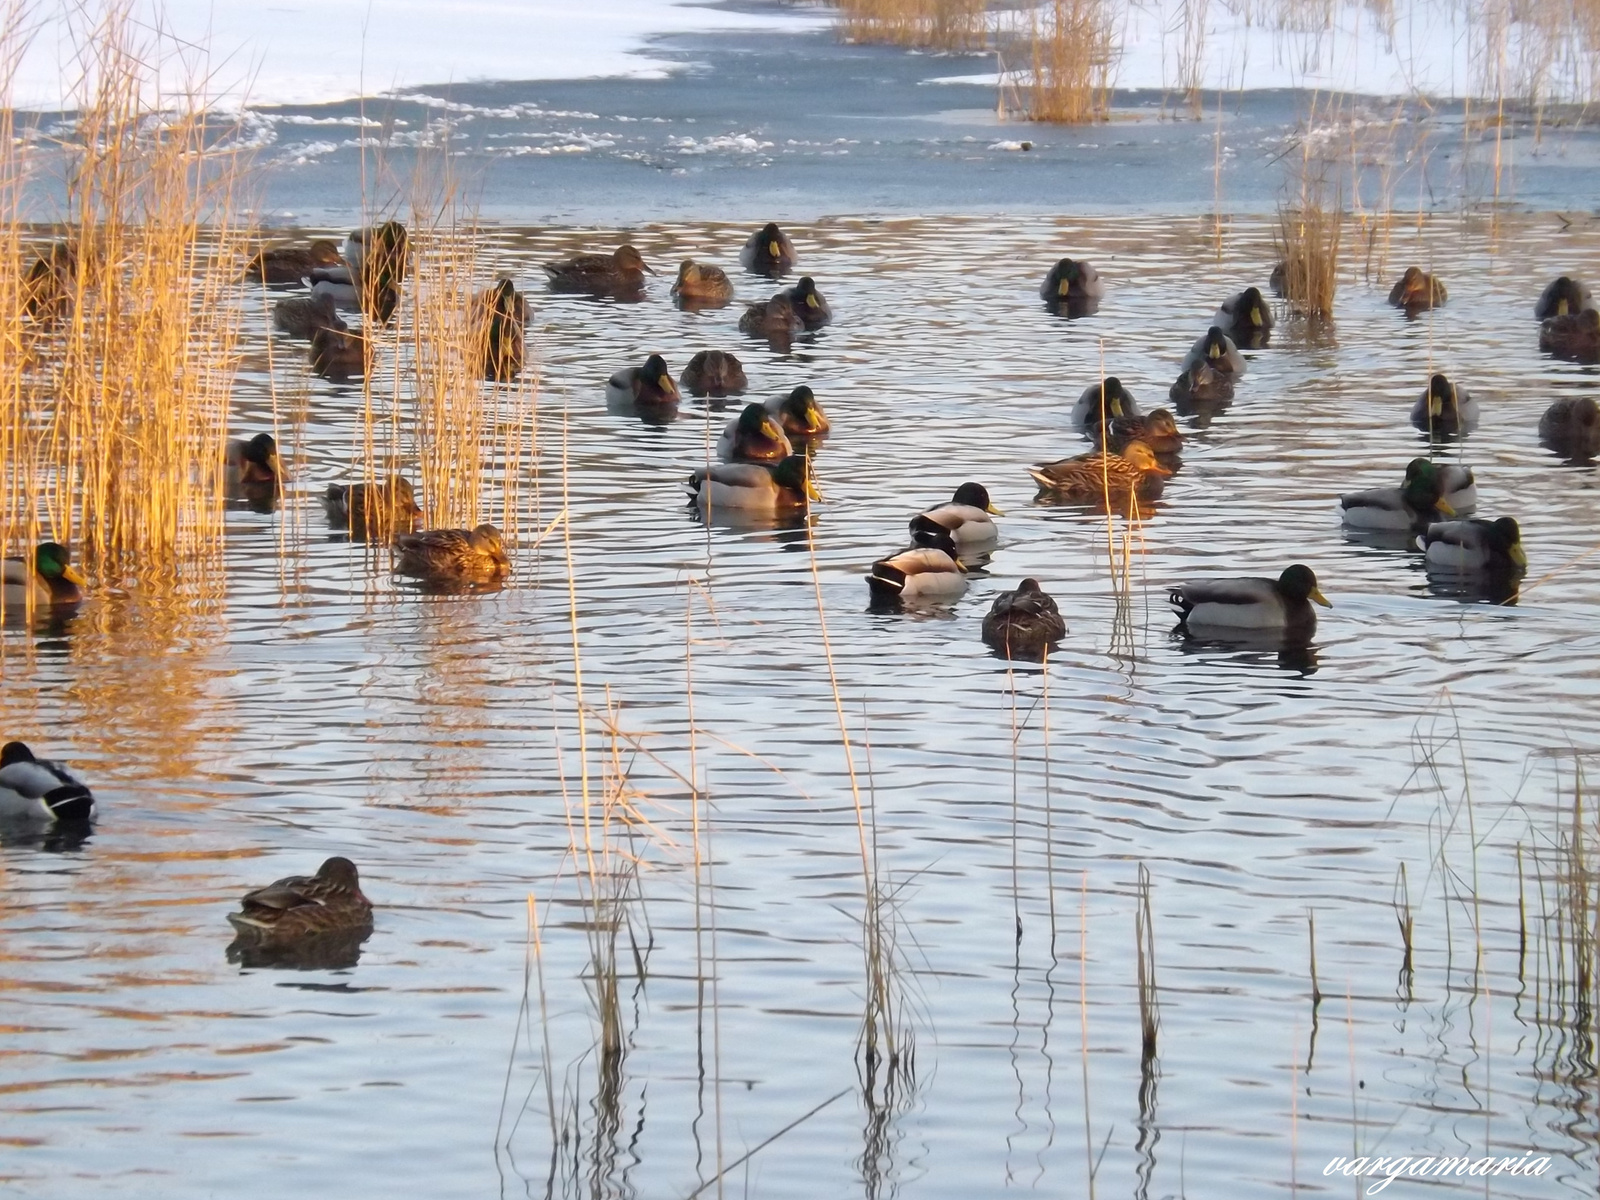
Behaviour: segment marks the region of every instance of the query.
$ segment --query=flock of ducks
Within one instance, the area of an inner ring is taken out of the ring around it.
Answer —
[[[1133,514],[1157,499],[1181,465],[1180,415],[1206,418],[1229,403],[1248,365],[1240,350],[1267,346],[1275,322],[1262,290],[1250,286],[1224,299],[1181,363],[1166,406],[1146,412],[1116,376],[1106,376],[1082,391],[1070,414],[1071,425],[1094,445],[1089,452],[1028,467],[1040,499]],[[250,261],[246,275],[269,287],[304,289],[276,303],[274,328],[308,342],[312,368],[330,376],[370,371],[373,339],[349,328],[340,313],[356,313],[370,326],[393,320],[410,261],[406,230],[394,221],[352,233],[341,249],[329,241],[265,250]],[[1476,482],[1471,468],[1417,457],[1397,486],[1349,493],[1339,498],[1342,523],[1355,532],[1398,536],[1423,552],[1427,570],[1485,584],[1492,595],[1509,594],[1527,567],[1515,518],[1476,519]],[[717,463],[694,468],[684,486],[701,513],[760,517],[804,513],[817,495],[810,451],[832,428],[811,387],[799,386],[787,394],[744,406],[720,433]],[[330,521],[353,538],[392,541],[397,572],[446,589],[497,583],[510,573],[510,562],[497,528],[417,530],[424,516],[409,482],[396,475],[381,483],[333,484],[323,499]],[[987,562],[998,541],[997,509],[984,485],[968,480],[948,500],[910,517],[907,546],[874,562],[865,579],[874,605],[951,602],[966,592],[970,568]],[[351,861],[335,856],[311,876],[289,877],[247,894],[230,918],[242,945],[257,954],[330,936],[365,937],[373,913]],[[1329,606],[1311,569],[1296,562],[1273,577],[1220,578],[1174,584],[1167,595],[1183,632],[1246,633],[1302,642],[1315,632],[1315,605]],[[749,381],[735,353],[703,349],[675,379],[660,353],[613,373],[605,387],[607,406],[650,420],[671,420],[683,393],[719,399],[744,393]],[[13,741],[0,750],[0,819],[86,825],[95,815],[93,795],[70,772]],[[1041,659],[1067,632],[1059,607],[1034,578],[996,597],[981,626],[984,641],[1005,657]],[[509,381],[524,367],[527,304],[510,279],[502,279],[474,299],[468,323],[488,381]],[[1548,284],[1535,305],[1541,351],[1582,362],[1600,362],[1600,315],[1585,284],[1565,275]],[[544,265],[550,291],[639,301],[654,270],[626,244],[610,254],[586,254]],[[31,559],[4,560],[5,606],[69,608],[82,600],[85,583],[63,546],[47,541]],[[778,347],[830,323],[833,311],[809,275],[765,301],[746,305],[737,328]],[[281,495],[284,473],[272,436],[260,434],[227,445],[226,480],[230,496],[270,507]],[[1411,422],[1434,439],[1457,439],[1477,426],[1479,405],[1467,390],[1436,372],[1412,407]],[[1542,443],[1574,459],[1600,456],[1600,406],[1584,396],[1552,403],[1538,425]],[[1039,290],[1049,310],[1070,318],[1093,314],[1106,297],[1106,285],[1091,263],[1064,257],[1049,270]],[[681,264],[670,295],[684,309],[717,309],[733,302],[734,286],[722,268],[688,259]],[[799,258],[790,236],[770,223],[748,237],[738,257],[746,272],[775,281],[795,271]],[[1413,315],[1448,303],[1445,284],[1413,266],[1393,286],[1388,303]],[[61,253],[55,248],[34,268],[42,280],[60,269]],[[1269,289],[1283,294],[1283,264],[1269,278]]]

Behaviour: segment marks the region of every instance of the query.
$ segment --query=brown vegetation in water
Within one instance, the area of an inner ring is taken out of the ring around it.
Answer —
[[[1027,90],[1027,118],[1035,121],[1070,124],[1081,124],[1108,119],[1113,71],[1117,47],[1115,12],[1109,0],[1051,0],[1033,13],[1029,34],[1033,82]]]
[[[889,44],[954,51],[968,51],[984,48],[988,33],[985,0],[841,0],[839,7],[839,25],[845,37],[852,41]]]

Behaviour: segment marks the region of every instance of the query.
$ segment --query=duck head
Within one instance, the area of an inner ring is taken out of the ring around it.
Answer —
[[[353,893],[363,901],[367,899],[360,891],[358,870],[352,861],[341,856],[327,858],[320,866],[316,874],[317,878],[336,887]]]
[[[51,584],[59,580],[78,588],[87,587],[87,581],[71,564],[69,551],[60,544],[52,541],[39,544],[35,551],[34,564],[37,574]]]
[[[1149,446],[1142,441],[1134,440],[1129,442],[1122,452],[1122,458],[1143,474],[1153,474],[1163,476],[1169,476],[1174,472],[1162,466]]]
[[[651,354],[641,368],[642,376],[669,401],[679,400],[679,391],[663,357],[658,354]]]
[[[1064,298],[1068,297],[1073,287],[1081,284],[1083,276],[1082,266],[1077,262],[1069,258],[1063,258],[1056,265],[1053,272],[1058,276],[1057,291],[1058,297]]]
[[[1228,340],[1220,327],[1213,326],[1208,329],[1203,341],[1204,356],[1207,362],[1214,364],[1226,358],[1229,350]]]
[[[1428,390],[1428,411],[1433,418],[1441,417],[1447,410],[1455,410],[1457,398],[1455,385],[1443,373],[1436,373],[1430,379]]]
[[[775,465],[772,470],[772,478],[779,486],[803,496],[808,500],[821,501],[822,497],[815,485],[810,472],[810,460],[806,455],[792,454]]]
[[[614,253],[613,258],[616,266],[624,270],[641,271],[654,275],[657,273],[646,264],[638,250],[632,246],[626,244],[619,247]]]
[[[671,293],[676,295],[686,286],[698,282],[701,277],[701,271],[699,265],[692,260],[685,260],[681,262],[676,280],[672,286]]]
[[[792,390],[781,406],[781,411],[803,425],[806,433],[813,434],[828,432],[829,424],[816,400],[811,388],[805,385],[800,385]]]
[[[1525,570],[1527,566],[1527,558],[1520,541],[1520,528],[1517,521],[1510,517],[1501,517],[1492,522],[1489,527],[1488,534],[1491,546],[1504,553],[1519,570]]]
[[[1278,580],[1280,594],[1291,600],[1309,600],[1323,607],[1332,608],[1331,604],[1320,591],[1315,574],[1310,568],[1302,564],[1294,564],[1284,569]]]
[[[993,515],[1006,515],[994,505],[984,485],[969,480],[958,487],[953,496],[952,503],[976,508]]]
[[[769,222],[762,229],[760,235],[760,241],[770,258],[774,260],[781,259],[784,253],[783,236],[777,223]]]
[[[737,429],[743,436],[773,442],[787,442],[787,437],[777,422],[761,403],[749,403],[742,410],[737,421]]]
[[[282,476],[282,466],[275,440],[271,434],[261,432],[243,443],[241,451],[241,475],[246,482],[277,482]]]
[[[1252,328],[1260,329],[1266,325],[1267,307],[1262,294],[1258,288],[1252,286],[1246,288],[1241,295],[1240,312]]]
[[[801,307],[813,311],[823,308],[821,297],[816,288],[813,278],[809,276],[804,276],[798,281],[793,290],[793,300],[797,307]]]
[[[474,549],[491,557],[496,564],[509,571],[510,561],[504,547],[501,532],[494,524],[484,523],[472,529],[467,537]]]
[[[1428,459],[1419,457],[1411,460],[1406,469],[1402,493],[1405,502],[1414,509],[1421,511],[1434,510],[1446,516],[1455,516],[1455,511],[1442,496],[1442,483],[1437,466]]]

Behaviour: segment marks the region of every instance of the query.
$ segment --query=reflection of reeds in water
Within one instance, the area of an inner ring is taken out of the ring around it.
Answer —
[[[1332,316],[1344,222],[1343,193],[1337,179],[1337,168],[1313,149],[1316,113],[1315,102],[1302,132],[1298,154],[1291,159],[1290,202],[1278,207],[1277,247],[1284,274],[1283,290],[1293,312],[1322,321]]]
[[[838,24],[847,40],[868,43],[882,43],[956,51],[978,50],[984,46],[988,35],[985,0],[840,0]]]
[[[1035,121],[1078,125],[1106,119],[1109,113],[1112,80],[1118,48],[1115,11],[1109,0],[1049,0],[1031,15],[1029,33],[1030,56],[1033,76],[1028,93],[1028,118]]]
[[[137,576],[143,587],[216,570],[223,536],[223,460],[240,306],[233,288],[247,231],[233,205],[237,160],[225,147],[229,130],[210,123],[200,80],[175,98],[157,94],[155,81],[167,47],[136,32],[128,4],[112,3],[93,28],[75,27],[81,78],[73,103],[75,122],[64,138],[66,211],[51,240],[35,239],[23,224],[27,176],[33,169],[31,142],[13,137],[9,74],[22,36],[19,10],[9,11],[0,38],[0,111],[7,126],[0,156],[0,394],[6,401],[0,424],[0,455],[8,465],[0,505],[0,536],[13,554],[49,537],[71,545],[104,583]]]

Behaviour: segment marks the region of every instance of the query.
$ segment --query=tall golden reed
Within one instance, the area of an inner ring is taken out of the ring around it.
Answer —
[[[216,574],[223,538],[223,462],[241,302],[235,285],[249,231],[233,205],[241,160],[207,112],[204,80],[173,97],[160,91],[163,44],[136,31],[126,0],[116,0],[79,36],[73,124],[58,146],[65,173],[65,210],[52,228],[28,223],[40,204],[41,139],[17,140],[9,127],[0,153],[0,344],[7,350],[0,368],[0,453],[7,465],[0,501],[0,539],[8,553],[31,554],[32,545],[47,538],[66,543],[102,583],[136,579],[144,586]],[[0,62],[14,68],[23,38],[20,8],[12,7],[0,36]],[[0,107],[11,124],[11,71],[6,72]],[[27,278],[42,258],[55,267],[30,285]],[[29,306],[50,290],[50,304]]]
[[[1109,114],[1111,87],[1118,47],[1116,13],[1111,0],[1049,0],[1030,17],[1029,43],[1033,80],[1028,90],[1027,116],[1030,120],[1066,124],[1081,124],[1106,120]]]
[[[881,43],[956,51],[982,50],[989,37],[986,0],[840,0],[838,24],[843,35],[852,42]]]
[[[1298,191],[1288,204],[1279,204],[1276,242],[1283,273],[1282,290],[1292,309],[1304,316],[1319,319],[1331,318],[1336,289],[1345,214],[1337,164],[1314,150],[1316,109],[1315,100],[1300,139],[1299,154],[1291,160],[1290,188]]]

